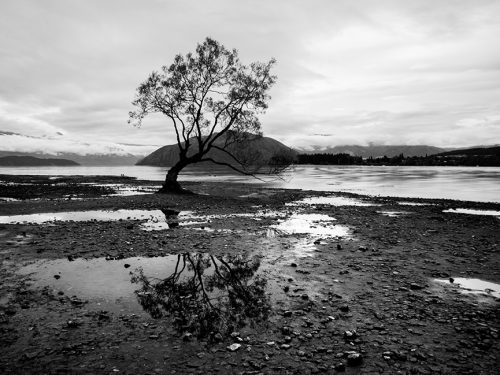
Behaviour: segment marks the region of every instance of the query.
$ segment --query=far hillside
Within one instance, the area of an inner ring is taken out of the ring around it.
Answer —
[[[247,160],[251,166],[254,162],[259,165],[271,164],[280,162],[281,158],[295,160],[296,156],[296,152],[280,142],[270,137],[252,136],[244,143],[239,143],[229,147],[230,153],[237,156],[239,160]],[[141,160],[135,165],[146,165],[167,167],[172,166],[179,160],[179,148],[176,143],[171,145],[163,146]],[[216,149],[213,149],[208,152],[207,157],[212,158],[219,162],[227,163],[237,166],[234,159],[228,154]],[[215,143],[221,147],[226,140],[224,135]],[[205,162],[200,165],[209,167],[213,167],[213,163]],[[189,154],[193,154],[196,150],[192,150]],[[192,143],[196,146],[196,140]]]
[[[432,155],[420,156],[408,156],[402,153],[398,155],[390,157],[386,156],[374,158],[372,157],[364,158],[360,156],[352,155],[346,153],[330,154],[326,153],[306,154],[298,154],[298,164],[335,165],[386,165],[409,166],[500,166],[500,146],[494,146],[492,147],[479,147],[443,152]]]
[[[54,158],[47,158],[49,159],[42,158],[38,158],[30,156],[5,156],[0,158],[0,166],[16,167],[27,166],[78,166],[79,164],[71,160]]]

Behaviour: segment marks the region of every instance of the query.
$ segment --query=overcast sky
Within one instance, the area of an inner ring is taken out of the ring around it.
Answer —
[[[209,35],[228,47],[238,49],[243,62],[266,61],[275,56],[278,62],[275,71],[278,77],[267,113],[261,117],[264,133],[293,147],[328,146],[343,144],[425,144],[448,147],[500,144],[500,0],[365,0],[262,0],[212,0],[208,1],[166,0],[0,0],[0,132],[0,150],[116,151],[150,152],[158,146],[175,142],[170,124],[163,118],[148,118],[140,130],[126,123],[136,88],[151,72],[171,63],[176,54],[190,52]]]

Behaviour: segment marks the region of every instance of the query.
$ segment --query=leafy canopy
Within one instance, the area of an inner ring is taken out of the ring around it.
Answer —
[[[185,56],[177,55],[170,66],[164,66],[160,72],[154,72],[138,87],[136,99],[132,103],[138,108],[130,114],[130,122],[137,126],[141,125],[143,119],[150,113],[160,113],[170,118],[176,133],[177,141],[181,154],[186,155],[193,139],[198,147],[197,156],[200,160],[211,148],[217,148],[227,152],[226,146],[231,142],[226,141],[222,146],[214,142],[224,134],[236,138],[249,134],[261,135],[261,125],[257,116],[267,110],[268,91],[277,78],[269,72],[276,61],[272,58],[268,63],[255,62],[247,66],[240,62],[237,50],[228,50],[221,44],[209,37],[202,44],[198,44],[196,51]]]

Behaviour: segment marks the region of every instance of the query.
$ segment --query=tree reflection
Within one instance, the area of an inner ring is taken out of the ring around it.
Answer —
[[[250,258],[239,256],[216,257],[210,254],[196,253],[184,253],[177,256],[174,273],[164,279],[151,278],[146,276],[141,269],[133,274],[132,282],[140,284],[141,288],[136,291],[140,304],[153,318],[160,318],[166,315],[172,317],[175,326],[178,330],[191,333],[200,337],[212,336],[218,333],[224,334],[232,331],[246,324],[253,324],[267,320],[270,309],[269,297],[265,294],[266,280],[255,274],[261,263],[257,257]]]

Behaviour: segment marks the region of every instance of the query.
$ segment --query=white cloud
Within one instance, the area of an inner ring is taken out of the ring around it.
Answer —
[[[273,97],[268,113],[262,117],[264,132],[296,146],[306,143],[332,145],[344,143],[426,143],[441,146],[471,146],[475,144],[500,143],[499,121],[480,122],[491,114],[500,112],[500,51],[498,47],[500,2],[493,0],[413,1],[388,0],[370,1],[312,0],[246,1],[215,0],[208,2],[185,0],[150,1],[146,5],[133,0],[67,2],[63,0],[4,0],[0,9],[0,129],[39,136],[63,133],[67,139],[99,145],[122,143],[173,144],[175,138],[168,122],[157,115],[148,119],[140,130],[126,124],[136,86],[151,72],[172,61],[175,54],[190,52],[205,36],[212,36],[231,48],[238,48],[243,61],[265,60],[276,56],[278,81],[271,93]],[[313,134],[332,134],[328,138]]]
[[[29,137],[19,134],[0,134],[0,142],[2,145],[1,151],[39,153],[58,155],[58,153],[73,153],[81,155],[101,154],[130,155],[128,154],[139,155],[146,155],[155,150],[159,146],[151,145],[144,145],[122,144],[98,141],[86,142],[79,140],[69,139],[62,137],[47,137],[41,138],[33,137]]]

